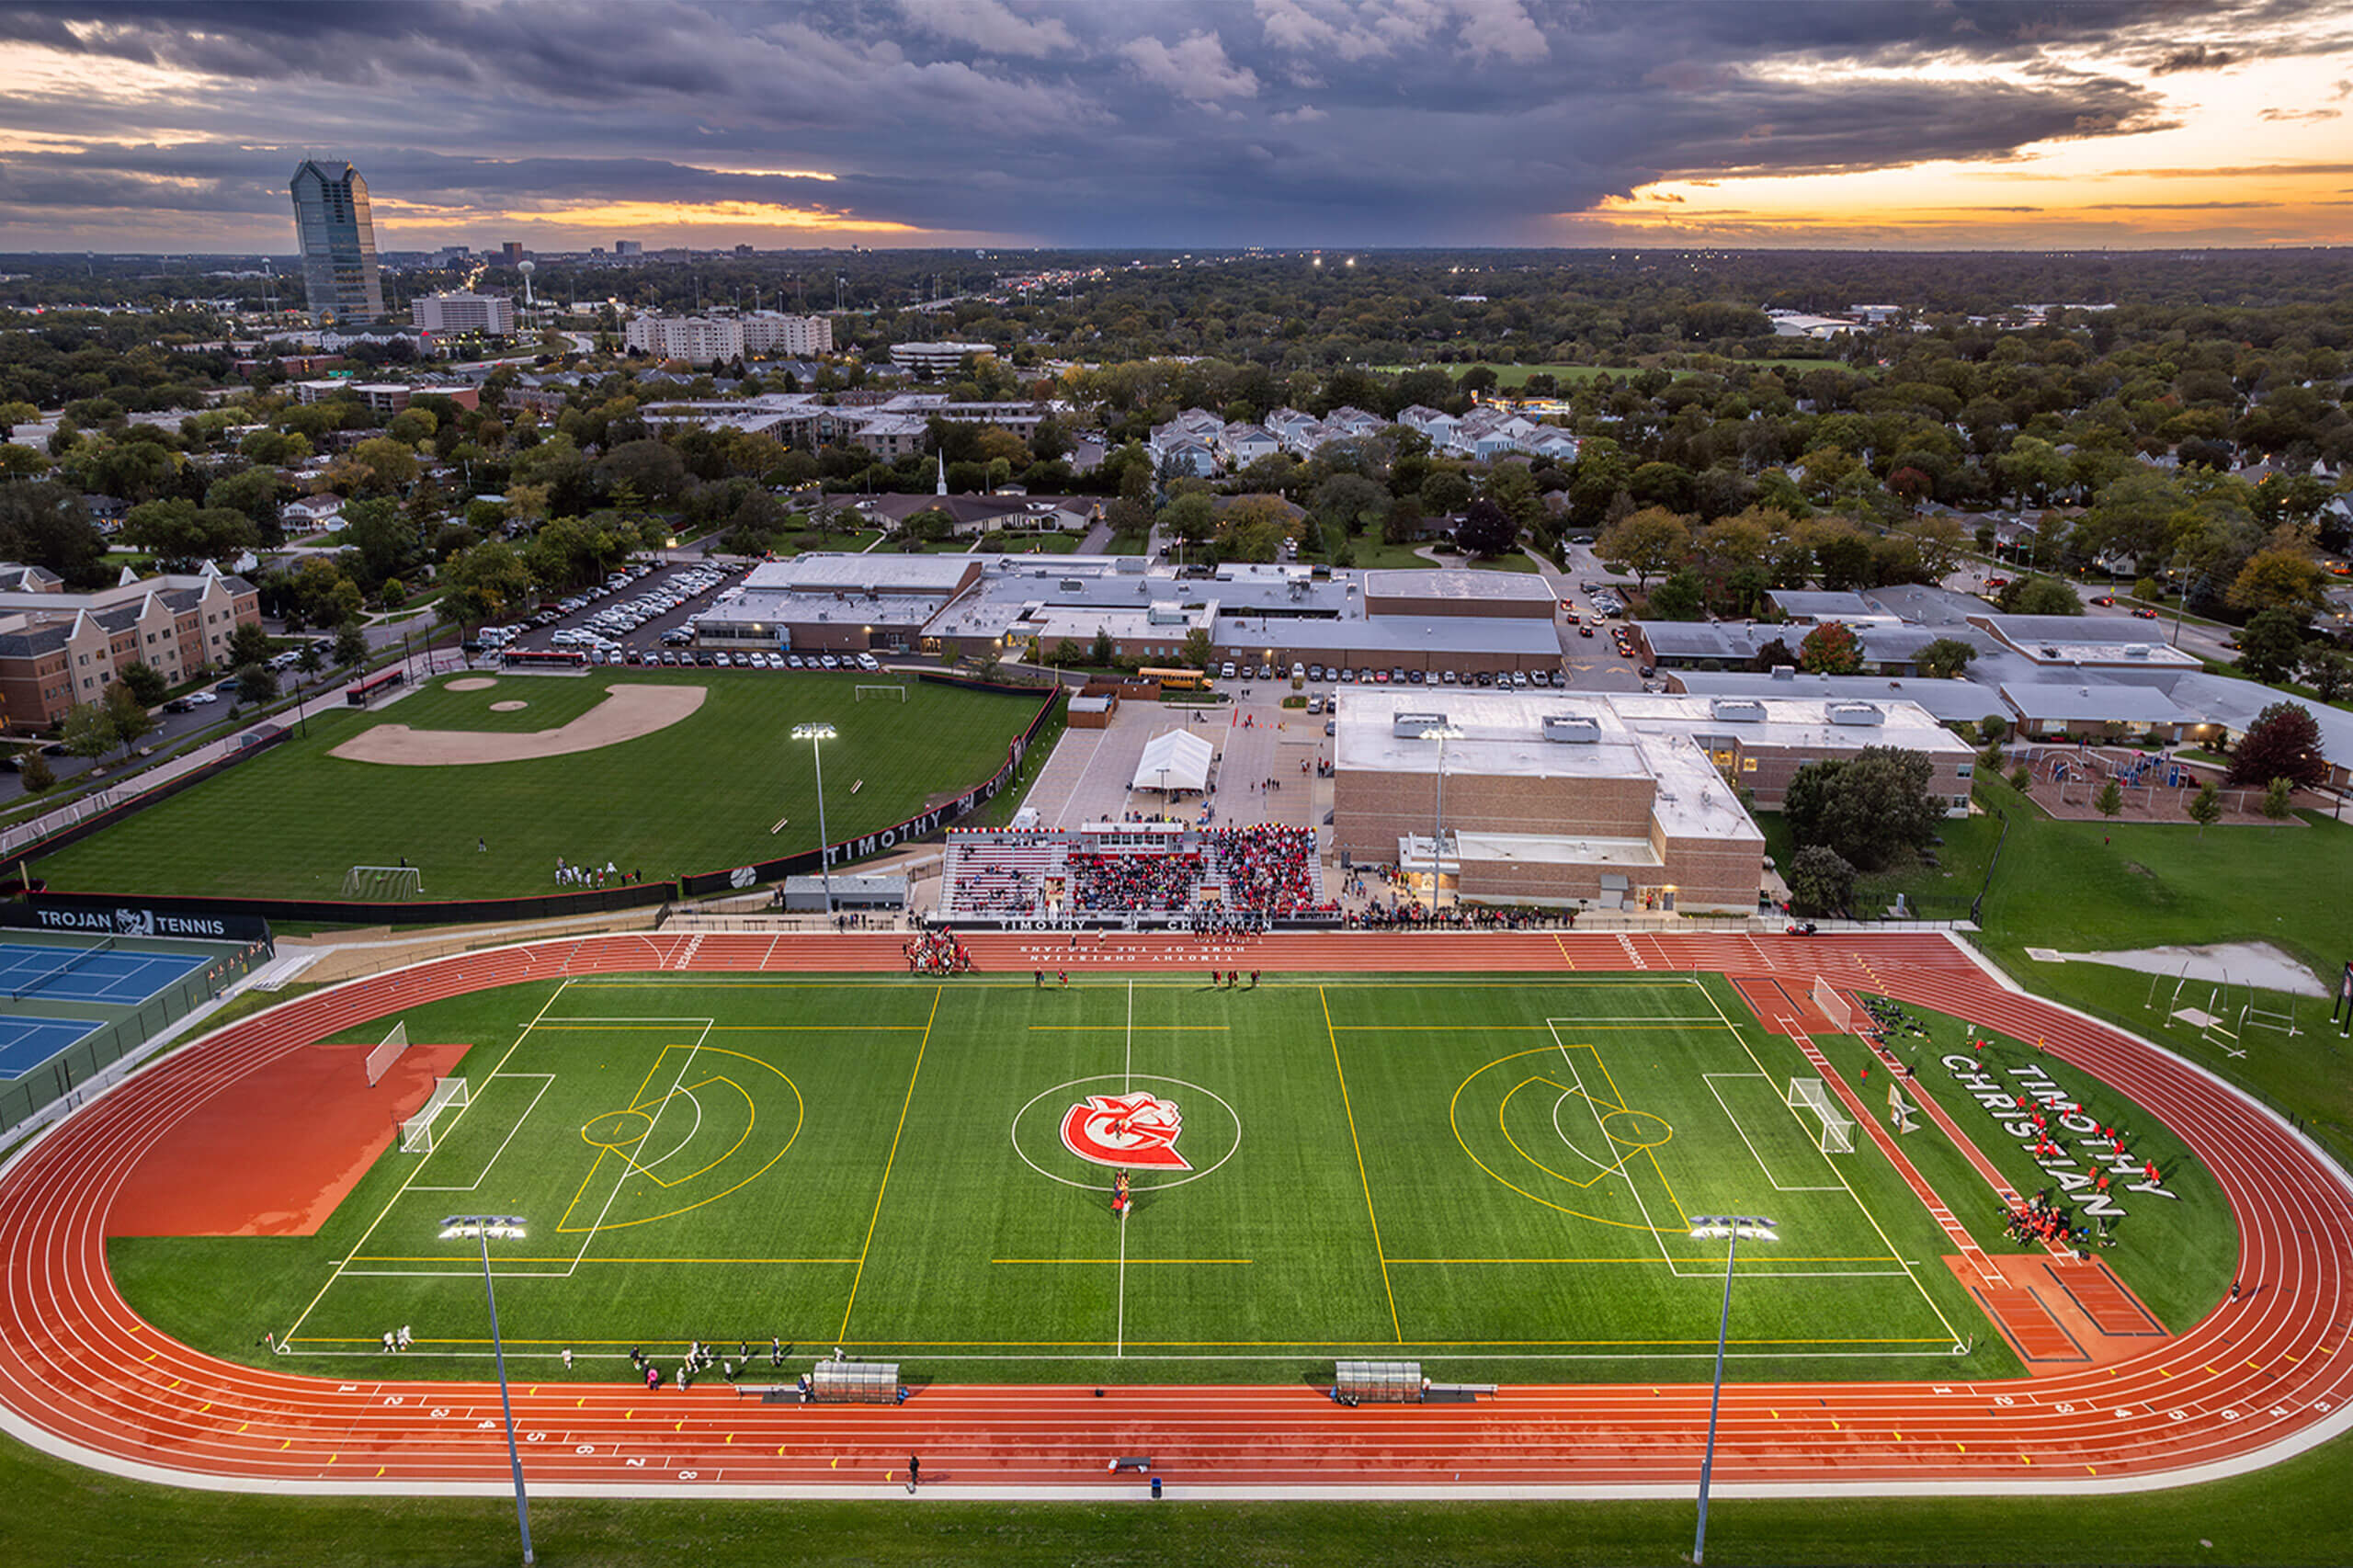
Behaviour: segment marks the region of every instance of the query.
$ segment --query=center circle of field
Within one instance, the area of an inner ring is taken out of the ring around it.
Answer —
[[[1600,1113],[1603,1132],[1614,1142],[1631,1149],[1645,1149],[1657,1147],[1673,1139],[1673,1129],[1664,1119],[1649,1112],[1631,1109],[1614,1109]]]
[[[447,683],[447,689],[452,691],[472,691],[489,689],[499,684],[494,678],[484,676],[470,676],[452,679]]]
[[[651,1132],[652,1118],[644,1111],[634,1109],[621,1109],[601,1113],[581,1128],[580,1134],[584,1141],[592,1146],[606,1149],[618,1149],[641,1141]]]
[[[490,703],[490,710],[495,712],[520,711],[530,706],[527,701],[519,699],[509,699]]]
[[[1035,1172],[1051,1181],[1079,1189],[1109,1193],[1114,1190],[1113,1182],[1078,1179],[1047,1168],[1024,1147],[1023,1122],[1035,1108],[1062,1096],[1063,1104],[1056,1105],[1043,1139],[1057,1152],[1063,1148],[1058,1129],[1062,1111],[1074,1096],[1084,1096],[1089,1085],[1108,1085],[1125,1090],[1139,1086],[1168,1085],[1204,1096],[1223,1111],[1230,1125],[1230,1140],[1212,1162],[1169,1179],[1132,1178],[1135,1190],[1145,1191],[1178,1187],[1211,1175],[1231,1159],[1241,1142],[1241,1123],[1237,1111],[1220,1096],[1198,1084],[1156,1074],[1137,1073],[1099,1074],[1071,1080],[1042,1091],[1016,1111],[1009,1131],[1016,1154]],[[1188,1120],[1187,1133],[1199,1131],[1199,1122]],[[1215,1132],[1204,1132],[1201,1137],[1214,1144]],[[1202,1144],[1196,1141],[1190,1147],[1197,1151]]]

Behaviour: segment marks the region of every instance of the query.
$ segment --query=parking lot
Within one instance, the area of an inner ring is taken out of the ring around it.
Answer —
[[[604,584],[566,597],[517,621],[483,628],[476,656],[495,657],[510,650],[534,653],[574,652],[589,665],[663,666],[877,671],[880,664],[867,653],[803,654],[777,652],[699,649],[693,646],[695,621],[718,596],[748,570],[749,562],[712,562],[659,567],[641,562],[610,575]]]

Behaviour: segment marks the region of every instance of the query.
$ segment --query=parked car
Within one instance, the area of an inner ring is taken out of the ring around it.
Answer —
[[[162,706],[162,710],[166,713],[176,714],[192,711],[195,704],[187,698],[176,698],[165,701]]]

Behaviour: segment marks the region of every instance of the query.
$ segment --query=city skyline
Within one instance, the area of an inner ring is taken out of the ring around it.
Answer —
[[[392,4],[361,7],[126,2],[0,6],[0,66],[13,85],[0,120],[0,250],[284,253],[287,168],[311,156],[355,162],[369,178],[381,250],[519,241],[531,249],[749,245],[1186,247],[1643,244],[1945,249],[2341,244],[2353,201],[2353,7],[2344,0],[2230,0],[2194,8],[2028,0],[1555,6],[1543,0],[1176,0],[1151,6],[949,0],[830,5]]]

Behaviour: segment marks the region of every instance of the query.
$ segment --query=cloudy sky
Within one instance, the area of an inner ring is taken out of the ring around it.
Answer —
[[[302,155],[350,157],[370,184],[381,244],[392,249],[518,240],[545,250],[609,244],[1145,246],[1694,244],[1955,247],[2344,243],[2353,190],[2353,0],[853,0],[734,4],[713,0],[337,0],[0,4],[0,250],[291,250],[287,177]]]

